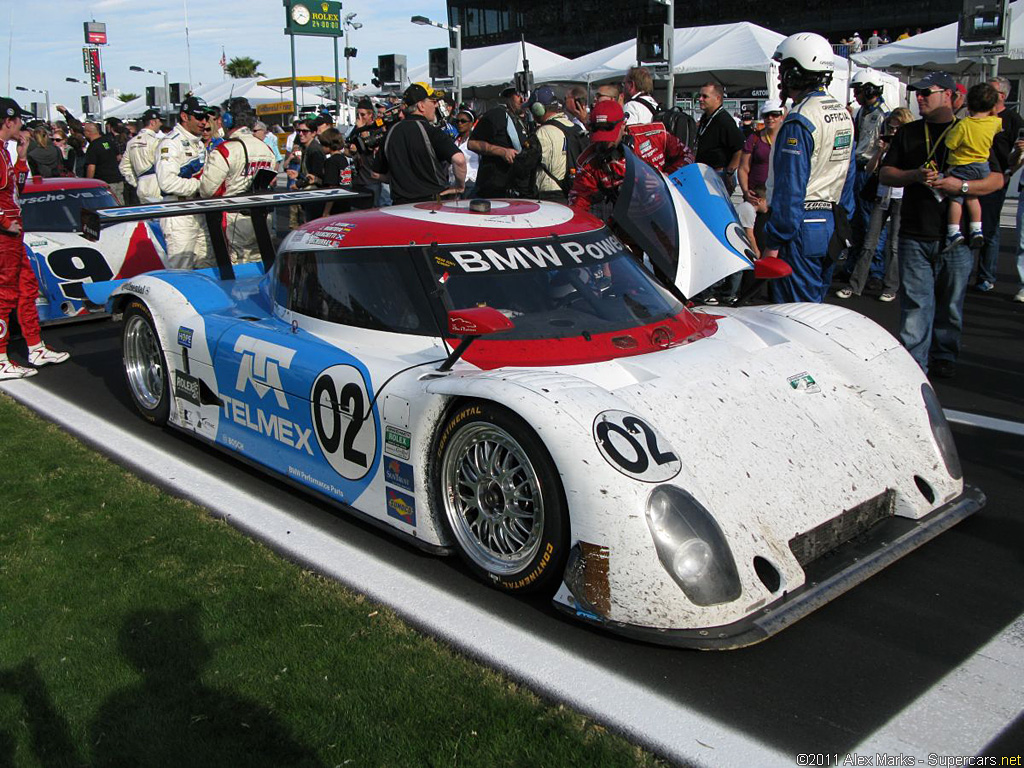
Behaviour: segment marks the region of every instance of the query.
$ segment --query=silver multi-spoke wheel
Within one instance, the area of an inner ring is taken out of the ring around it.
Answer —
[[[141,408],[150,411],[155,410],[162,401],[167,385],[162,353],[158,340],[150,322],[140,314],[131,314],[126,317],[123,338],[123,353],[126,376],[134,397]]]
[[[492,424],[481,422],[465,426],[453,437],[444,454],[441,470],[442,498],[450,526],[464,553],[476,564],[491,574],[506,575],[518,573],[536,557],[541,545],[545,521],[545,504],[537,471],[519,442],[505,430]]]

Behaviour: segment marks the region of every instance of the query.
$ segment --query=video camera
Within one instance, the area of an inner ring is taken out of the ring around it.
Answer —
[[[371,153],[381,146],[388,130],[401,119],[401,105],[397,105],[384,111],[370,124],[352,129],[347,140],[349,144],[355,144],[360,153]]]

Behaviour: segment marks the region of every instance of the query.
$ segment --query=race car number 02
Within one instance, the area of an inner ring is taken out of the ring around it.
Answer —
[[[369,411],[369,400],[362,374],[354,366],[342,364],[327,369],[318,376],[314,384],[311,397],[313,423],[318,444],[333,469],[348,480],[358,480],[365,476],[371,468],[376,453],[378,428],[375,411]]]
[[[680,460],[665,438],[659,434],[650,424],[633,414],[624,411],[610,410],[598,414],[593,429],[595,441],[603,457],[617,470],[630,477],[645,482],[664,482],[676,476],[681,468]]]

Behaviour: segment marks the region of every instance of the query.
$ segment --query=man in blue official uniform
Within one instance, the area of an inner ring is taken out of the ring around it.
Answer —
[[[765,230],[767,245],[764,256],[779,256],[792,267],[792,275],[769,283],[772,302],[822,302],[830,284],[835,256],[848,244],[849,220],[854,211],[853,122],[845,107],[829,95],[825,89],[832,79],[834,62],[831,46],[823,37],[812,33],[798,33],[786,38],[778,47],[773,57],[779,64],[780,96],[794,100],[777,137],[767,186],[770,214]]]
[[[878,139],[890,111],[884,100],[882,82],[878,73],[871,70],[861,70],[851,79],[851,88],[859,107],[854,116],[854,128],[856,175],[854,183],[854,197],[855,213],[851,222],[852,238],[851,257],[860,253],[874,204],[874,199],[864,200],[861,193],[872,174],[867,171],[867,166],[878,149]]]

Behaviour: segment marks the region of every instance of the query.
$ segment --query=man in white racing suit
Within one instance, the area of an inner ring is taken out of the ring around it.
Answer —
[[[206,151],[200,136],[208,118],[208,108],[203,100],[190,95],[181,104],[179,123],[166,138],[160,141],[157,149],[156,170],[157,182],[164,201],[182,201],[197,198],[199,190],[200,179],[206,158]],[[162,219],[161,224],[166,240],[167,254],[166,263],[171,268],[188,269],[215,266],[209,242],[209,235],[203,216],[175,216]]]
[[[156,164],[157,148],[162,136],[160,132],[162,120],[159,110],[149,108],[139,120],[141,127],[137,135],[128,141],[125,152],[119,165],[119,169],[126,182],[135,188],[140,203],[146,204],[160,202],[162,197],[156,176]]]
[[[240,195],[251,191],[255,176],[259,170],[274,170],[276,161],[272,150],[262,141],[254,136],[251,130],[256,121],[256,114],[246,98],[232,98],[223,104],[222,121],[226,138],[209,153],[199,187],[200,197],[207,198]],[[260,256],[250,213],[230,213],[226,213],[226,237],[232,263],[260,261]]]

